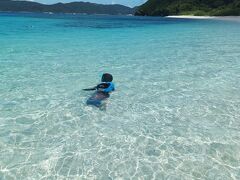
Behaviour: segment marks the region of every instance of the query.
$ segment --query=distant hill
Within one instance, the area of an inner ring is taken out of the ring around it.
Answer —
[[[63,13],[76,13],[97,14],[105,14],[116,15],[120,14],[125,15],[130,14],[134,14],[134,9],[132,8],[121,5],[105,5],[92,3],[84,2],[61,3],[59,3],[51,5],[47,5],[34,2],[26,1],[1,0],[0,1],[0,11],[21,12],[42,12]]]
[[[203,16],[201,15],[220,16],[239,16],[240,14],[240,0],[148,0],[146,3],[138,7],[135,13],[135,15],[146,16],[157,16],[178,15],[196,15]]]

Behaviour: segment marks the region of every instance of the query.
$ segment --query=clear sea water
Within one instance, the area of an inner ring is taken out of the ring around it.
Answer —
[[[0,13],[0,179],[96,179],[184,179],[188,180],[195,179],[240,179],[240,22],[215,20],[187,20],[159,18],[112,16],[57,15],[37,14],[13,14]],[[103,111],[85,104],[91,93],[82,91],[82,89],[94,86],[100,81],[100,75],[105,72],[113,73],[116,90],[107,102],[107,110]]]

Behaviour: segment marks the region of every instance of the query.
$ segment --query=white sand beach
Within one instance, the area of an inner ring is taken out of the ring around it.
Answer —
[[[167,16],[167,18],[172,18],[187,19],[213,19],[222,20],[235,21],[240,22],[240,16],[201,16],[185,15],[176,15],[172,16]]]
[[[201,16],[187,15],[174,15],[172,16],[167,16],[167,18],[172,18],[187,19],[212,19],[217,17],[209,16]]]

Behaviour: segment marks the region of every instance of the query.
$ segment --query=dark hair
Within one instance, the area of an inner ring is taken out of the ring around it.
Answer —
[[[112,75],[108,73],[104,73],[102,76],[102,77],[101,81],[104,82],[112,82],[113,78],[113,76]]]

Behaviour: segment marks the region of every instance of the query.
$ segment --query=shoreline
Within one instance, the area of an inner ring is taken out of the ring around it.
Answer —
[[[240,16],[202,16],[186,15],[173,15],[171,16],[166,16],[166,18],[184,19],[211,19],[220,20],[235,21],[240,22]]]
[[[102,15],[117,16],[135,16],[132,14],[105,14],[89,13],[91,14],[87,13],[74,13],[58,12],[49,12],[45,11],[43,12],[39,12],[23,11],[0,11],[0,13],[5,14],[3,13],[8,14],[9,12],[9,14],[13,13],[13,14],[17,13],[16,14],[20,13],[18,14],[40,14],[55,15]]]
[[[136,16],[133,14],[99,14],[77,13],[63,13],[57,12],[59,13],[51,12],[39,12],[21,11],[17,12],[13,11],[0,11],[0,14],[12,14],[10,13],[17,14],[38,14],[55,15],[87,15],[91,16],[92,15],[99,16],[103,15],[104,16],[122,16],[143,17],[154,17],[152,16]],[[176,19],[189,19],[210,20],[208,19],[220,20],[231,21],[240,22],[240,16],[203,16],[185,15],[172,15],[168,16],[163,16],[165,17],[159,16],[154,16],[156,17]]]
[[[169,15],[171,16],[166,16],[166,18],[170,18],[185,19],[213,19],[217,17],[212,16],[201,16],[187,15]]]

